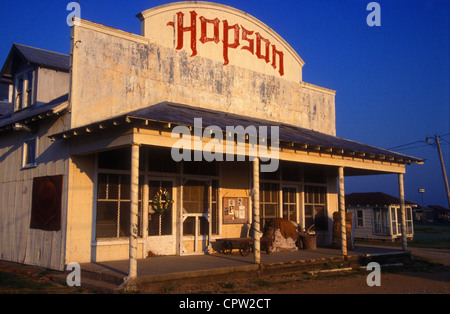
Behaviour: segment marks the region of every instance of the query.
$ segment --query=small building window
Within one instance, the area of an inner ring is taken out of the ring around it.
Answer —
[[[25,107],[29,107],[32,106],[33,101],[32,100],[33,80],[33,72],[31,71],[27,73],[27,85],[26,92]]]
[[[31,138],[33,139],[26,140],[23,145],[23,158],[22,167],[24,168],[35,167],[37,162],[37,138]]]
[[[33,74],[34,76],[33,70],[17,76],[16,81],[15,109],[17,111],[29,107],[33,105]]]
[[[16,103],[16,110],[21,110],[23,107],[23,95],[24,81],[23,76],[22,76],[17,79],[16,88],[16,99],[15,97]]]
[[[356,213],[356,226],[359,227],[364,227],[364,223],[363,210],[357,210]]]

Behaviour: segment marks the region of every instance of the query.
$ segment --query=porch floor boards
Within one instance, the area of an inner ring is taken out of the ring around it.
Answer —
[[[235,249],[231,255],[225,255],[220,253],[207,255],[163,256],[151,257],[144,259],[139,259],[137,266],[138,276],[136,280],[140,283],[145,283],[181,280],[210,276],[217,276],[241,272],[256,272],[259,268],[254,262],[254,256],[251,252],[248,256],[242,256]],[[263,268],[280,267],[287,267],[301,263],[305,265],[317,263],[323,263],[340,260],[341,249],[335,249],[318,247],[314,250],[300,250],[292,252],[277,252],[269,254],[261,253],[261,264]],[[129,261],[124,259],[119,261],[97,262],[81,264],[82,278],[97,276],[98,280],[107,281],[119,285],[128,273]],[[395,248],[364,246],[358,246],[348,252],[348,258],[354,258],[372,256],[402,255],[405,251]]]

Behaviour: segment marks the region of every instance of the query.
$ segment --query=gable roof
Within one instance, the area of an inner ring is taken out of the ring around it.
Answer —
[[[68,55],[20,44],[14,43],[0,73],[0,78],[5,76],[8,77],[12,77],[20,62],[23,62],[46,68],[49,68],[65,72],[69,72],[70,68],[70,56]]]
[[[400,202],[399,198],[380,192],[371,192],[367,193],[354,193],[346,195],[345,198],[346,206],[381,206],[400,205]],[[411,202],[405,200],[405,204],[416,205],[415,203]]]

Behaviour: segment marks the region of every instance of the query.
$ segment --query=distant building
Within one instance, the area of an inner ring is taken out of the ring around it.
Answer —
[[[450,219],[450,210],[439,205],[428,205],[428,208],[430,208],[432,213],[432,218],[434,222],[442,222],[449,221]]]
[[[353,193],[345,196],[347,211],[353,214],[353,238],[358,239],[385,240],[392,241],[401,238],[402,234],[401,225],[400,200],[396,197],[380,192],[372,193]],[[405,201],[407,238],[412,238],[414,233],[413,230],[413,218],[412,211],[417,205],[411,202]]]
[[[413,216],[415,221],[426,223],[433,223],[450,221],[450,210],[439,205],[430,205],[422,207],[418,205],[413,211]]]

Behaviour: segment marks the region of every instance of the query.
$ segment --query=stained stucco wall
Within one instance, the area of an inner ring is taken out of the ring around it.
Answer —
[[[233,113],[292,124],[330,134],[335,135],[335,92],[327,89],[302,82],[295,82],[232,65],[223,66],[223,62],[216,61],[198,56],[193,58],[186,51],[172,49],[155,44],[143,37],[113,29],[86,21],[82,21],[80,26],[75,26],[73,30],[74,39],[71,102],[72,106],[71,127],[78,127],[166,101]]]

